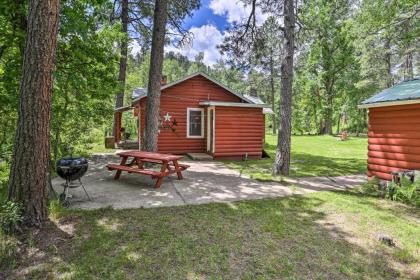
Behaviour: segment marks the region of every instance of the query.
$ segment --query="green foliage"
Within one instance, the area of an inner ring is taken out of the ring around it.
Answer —
[[[68,146],[81,146],[90,144],[92,128],[102,129],[107,124],[110,128],[113,117],[113,99],[118,87],[117,79],[118,51],[115,44],[121,39],[120,28],[118,24],[110,25],[106,14],[111,12],[112,3],[105,0],[66,0],[60,4],[60,24],[56,55],[56,70],[54,74],[53,102],[51,124],[51,150],[53,160],[63,155]],[[3,10],[3,1],[0,7],[0,28],[6,32],[0,32],[0,114],[5,117],[0,119],[0,160],[10,161],[19,100],[18,91],[21,67],[20,61],[25,30],[20,30],[16,17],[22,15],[25,19],[26,2],[19,3],[12,1],[5,1],[9,2]]]
[[[9,174],[9,165],[6,163],[0,163],[0,201],[6,200],[7,186]]]
[[[385,197],[386,192],[386,188],[381,185],[380,182],[379,178],[375,177],[372,178],[372,179],[362,185],[361,186],[361,190],[364,194],[381,197]]]
[[[393,182],[389,183],[387,188],[385,197],[392,200],[409,204],[414,205],[420,207],[420,181],[412,182],[408,178],[403,177],[400,183]]]
[[[23,209],[21,204],[11,201],[4,201],[0,202],[0,227],[7,233],[13,233],[15,228],[19,225],[20,222],[22,222],[23,216],[22,209]]]
[[[361,191],[365,194],[385,198],[396,201],[415,206],[420,207],[420,181],[411,182],[408,178],[403,177],[399,183],[393,182],[389,182],[386,186],[383,182],[382,184],[379,179],[375,177],[361,186]]]
[[[356,105],[364,99],[363,89],[357,88],[355,83],[359,78],[359,66],[353,44],[354,37],[350,30],[355,22],[349,17],[351,3],[346,0],[335,1],[325,0],[310,1],[302,8],[301,15],[304,26],[302,41],[305,45],[297,60],[297,70],[295,82],[296,94],[294,105],[293,122],[293,128],[294,132],[330,133],[333,126],[340,121],[343,114],[352,122],[361,119]],[[360,129],[367,127],[363,125]]]

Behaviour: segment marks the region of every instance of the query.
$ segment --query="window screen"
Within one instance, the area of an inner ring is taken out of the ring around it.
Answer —
[[[189,136],[202,136],[202,111],[189,110]]]

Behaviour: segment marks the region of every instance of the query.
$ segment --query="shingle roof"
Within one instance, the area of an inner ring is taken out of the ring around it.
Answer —
[[[140,99],[147,96],[147,89],[143,88],[138,88],[134,89],[134,90],[132,94],[132,100],[136,99]]]
[[[362,107],[366,107],[366,105],[382,103],[386,106],[386,102],[391,102],[413,100],[417,100],[418,98],[420,104],[420,79],[415,79],[403,81],[397,84],[390,88],[386,89],[370,98],[362,102]]]
[[[252,102],[252,103],[257,104],[266,104],[258,97],[249,95],[245,95],[243,96]],[[274,114],[273,110],[271,108],[265,107],[267,108],[263,108],[263,113],[266,114]]]
[[[244,96],[234,91],[206,74],[202,72],[195,72],[180,79],[173,82],[167,84],[161,87],[161,90],[171,87],[180,83],[196,76],[200,75],[211,81],[216,84],[233,94],[240,98],[243,102],[249,103],[253,103],[253,102],[249,100]],[[133,91],[132,100],[132,104],[136,103],[137,102],[141,99],[145,97],[147,97],[147,89],[142,88],[138,88]]]

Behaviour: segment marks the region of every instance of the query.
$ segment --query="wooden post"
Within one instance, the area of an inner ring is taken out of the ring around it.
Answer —
[[[115,119],[114,123],[115,127],[115,143],[118,144],[118,143],[121,139],[121,128],[122,112],[115,112],[114,119]]]

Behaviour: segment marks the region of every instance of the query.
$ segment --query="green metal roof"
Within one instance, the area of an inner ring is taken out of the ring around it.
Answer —
[[[371,104],[387,102],[400,101],[420,99],[420,78],[415,78],[417,79],[407,80],[403,81],[395,85],[390,88],[386,89],[370,98],[362,102],[362,105],[366,105]]]

